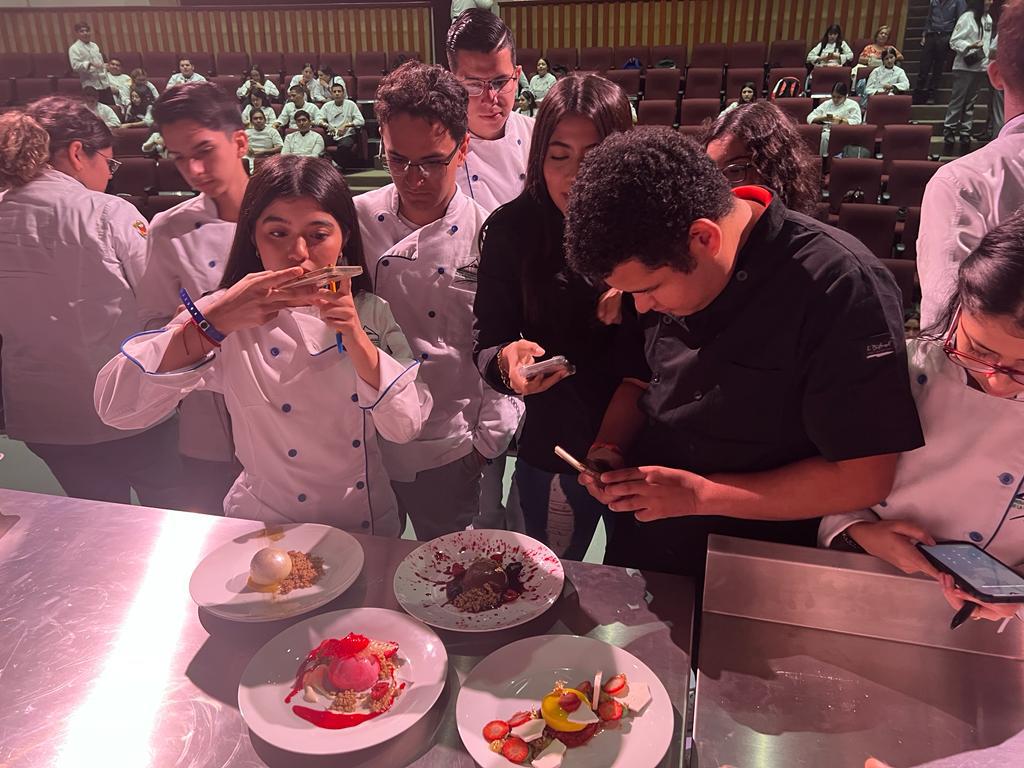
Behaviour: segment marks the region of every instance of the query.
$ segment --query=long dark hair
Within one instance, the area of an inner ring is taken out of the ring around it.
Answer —
[[[146,87],[138,88],[134,87],[130,91],[137,94],[140,100],[138,105],[132,104],[129,97],[129,103],[126,109],[126,117],[136,117],[140,120],[143,120],[147,114],[149,108],[154,104],[155,100],[152,95],[152,92]]]
[[[828,35],[834,32],[838,35],[835,44],[837,52],[841,49],[844,41],[841,25],[837,23],[834,23],[826,29],[820,44],[821,51],[829,43],[828,39]]]
[[[973,15],[979,30],[981,29],[982,20],[985,14],[985,7],[984,9],[985,0],[972,0],[969,4],[969,10]]]
[[[347,265],[363,267],[363,274],[352,280],[353,292],[372,291],[372,286],[367,271],[357,217],[350,190],[343,176],[329,160],[293,155],[278,155],[263,162],[248,183],[241,207],[235,235],[220,288],[229,288],[247,275],[264,270],[255,245],[254,231],[257,221],[267,207],[280,198],[310,198],[323,210],[335,218],[342,230],[344,241],[341,258]]]
[[[744,144],[750,153],[751,163],[766,185],[774,191],[788,208],[806,214],[813,212],[818,196],[820,171],[815,158],[802,140],[793,123],[777,105],[768,101],[757,101],[722,115],[707,124],[700,138],[705,150],[712,141],[731,136]]]

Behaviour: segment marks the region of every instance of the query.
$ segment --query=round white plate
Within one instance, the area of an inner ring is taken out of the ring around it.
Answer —
[[[470,632],[484,632],[518,626],[542,614],[558,599],[564,585],[564,572],[558,557],[542,543],[524,534],[500,530],[467,530],[443,536],[424,544],[406,556],[397,568],[394,579],[394,591],[399,604],[411,615],[430,625],[443,629]],[[520,598],[495,609],[474,614],[462,611],[449,604],[446,596],[445,585],[450,578],[450,567],[455,562],[467,567],[474,560],[501,552],[523,563],[522,581],[526,590]]]
[[[205,557],[194,570],[188,587],[195,603],[219,617],[240,622],[260,622],[291,618],[324,605],[343,593],[357,578],[363,567],[364,555],[359,542],[348,533],[329,526],[317,524],[291,524],[281,526],[259,527],[224,544]],[[324,559],[324,572],[319,581],[310,588],[294,590],[284,596],[252,590],[247,586],[250,561],[257,551],[267,546],[310,553]]]
[[[670,747],[674,724],[673,706],[663,685],[648,667],[627,651],[595,639],[566,635],[549,635],[523,639],[505,646],[486,657],[474,668],[461,687],[456,706],[457,726],[464,745],[477,763],[484,768],[509,768],[512,764],[501,755],[491,751],[482,734],[483,726],[494,719],[506,720],[518,711],[540,707],[540,700],[552,690],[556,680],[565,680],[571,685],[590,679],[600,670],[607,681],[613,674],[625,673],[629,681],[644,682],[649,686],[652,699],[639,716],[629,718],[622,729],[602,731],[586,745],[566,750],[562,768],[655,768]]]
[[[238,692],[239,711],[247,726],[263,740],[279,748],[297,753],[313,755],[339,754],[374,746],[394,737],[409,728],[431,709],[444,687],[447,673],[447,652],[437,635],[427,627],[398,611],[364,607],[321,614],[296,624],[281,632],[258,651],[242,674]],[[297,703],[305,705],[298,695],[290,705],[284,701],[291,690],[298,667],[312,649],[325,639],[343,637],[351,631],[373,639],[392,641],[399,643],[398,657],[402,662],[396,673],[397,680],[407,685],[389,711],[350,729],[332,730],[317,727],[294,714],[291,707]]]

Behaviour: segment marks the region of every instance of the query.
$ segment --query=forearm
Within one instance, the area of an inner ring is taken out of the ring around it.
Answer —
[[[646,421],[646,417],[639,407],[638,402],[646,389],[638,381],[627,379],[622,382],[614,393],[603,418],[595,443],[604,443],[614,445],[625,453],[635,442]]]
[[[380,369],[379,350],[369,339],[364,331],[356,337],[346,349],[352,363],[359,378],[375,390],[380,390]]]
[[[176,326],[172,332],[173,337],[156,372],[162,373],[177,371],[196,364],[205,358],[210,351],[216,349],[215,345],[207,338],[193,322],[187,322]]]

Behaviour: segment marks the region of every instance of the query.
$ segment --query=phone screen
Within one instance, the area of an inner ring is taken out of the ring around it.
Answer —
[[[947,543],[930,546],[922,545],[921,549],[926,551],[958,578],[962,580],[979,592],[996,597],[1024,597],[1024,578],[979,548],[965,543]]]

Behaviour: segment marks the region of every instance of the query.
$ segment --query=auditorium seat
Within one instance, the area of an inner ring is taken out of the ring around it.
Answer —
[[[821,135],[823,130],[821,124],[812,125],[805,122],[796,125],[797,131],[808,147],[813,154],[820,156],[820,151]],[[784,101],[792,101],[787,99],[775,102],[780,105]]]
[[[896,207],[873,204],[843,203],[839,208],[838,228],[856,237],[879,259],[891,258],[893,251],[896,231],[897,211]]]
[[[82,86],[79,77],[65,77],[56,79],[55,91],[58,93],[74,96],[82,96]]]
[[[690,67],[705,68],[716,68],[720,69],[725,65],[726,59],[726,46],[721,43],[699,43],[694,46],[689,64]]]
[[[730,69],[735,68],[757,68],[761,70],[763,75],[764,67],[767,60],[767,45],[762,42],[731,43],[726,50],[726,62]]]
[[[0,53],[0,78],[27,78],[32,76],[32,61],[31,57],[25,54],[15,53]]]
[[[144,51],[142,55],[143,59],[143,65],[150,79],[154,81],[156,77],[170,78],[170,75],[178,71],[178,54],[175,52],[161,51]]]
[[[592,47],[582,49],[579,53],[579,69],[603,73],[613,66],[613,52],[611,47]]]
[[[157,163],[153,158],[139,157],[120,158],[122,164],[111,180],[110,193],[120,195],[147,195],[157,187]]]
[[[893,160],[888,167],[890,168],[885,192],[882,199],[891,206],[905,209],[912,207],[920,206],[926,185],[941,165],[939,162],[923,160]]]
[[[349,52],[332,52],[330,53],[321,53],[319,59],[319,67],[329,67],[335,75],[347,75],[351,73],[353,65],[352,54]]]
[[[395,68],[406,61],[422,61],[422,56],[419,51],[407,50],[398,50],[389,52],[387,58],[389,71]]]
[[[645,74],[644,93],[644,99],[668,99],[677,100],[679,96],[680,83],[682,72],[677,68],[666,68],[662,69],[655,68],[647,70]]]
[[[576,48],[572,47],[555,47],[546,50],[545,57],[550,69],[560,66],[565,67],[570,73],[578,68],[578,52]]]
[[[241,75],[248,72],[250,65],[249,55],[244,52],[235,52],[221,52],[216,55],[216,70],[219,76],[230,75]]]
[[[517,48],[517,63],[521,65],[524,73],[529,80],[536,71],[536,67],[538,60],[542,57],[541,48],[525,47],[523,48]]]
[[[637,69],[613,69],[606,72],[604,75],[607,79],[619,85],[631,99],[636,99],[640,91],[640,80],[641,70]]]
[[[650,48],[646,46],[625,46],[615,48],[613,54],[613,67],[621,69],[626,62],[633,58],[638,59],[644,69],[652,65]]]
[[[196,72],[209,79],[215,74],[214,58],[212,54],[208,52],[193,52],[184,53],[183,56],[188,57]],[[174,68],[177,69],[177,61]],[[233,74],[231,71],[225,74]]]
[[[12,79],[6,78],[2,78],[0,81],[0,107],[10,105],[14,99],[14,83]]]
[[[814,68],[811,74],[811,96],[826,96],[830,95],[835,84],[840,82],[849,86],[851,82],[851,67],[826,67],[820,66]]]
[[[195,195],[191,194],[180,194],[164,195],[149,195],[146,200],[145,210],[143,212],[147,219],[151,221],[155,215],[171,208],[189,199]]]
[[[882,160],[859,158],[838,158],[832,162],[829,175],[828,190],[828,198],[831,211],[837,214],[843,202],[877,203],[881,192],[881,180]],[[855,193],[856,199],[846,200],[848,193]]]
[[[659,62],[667,60],[674,62],[675,68],[684,70],[687,65],[687,45],[662,45],[660,46],[652,46],[650,59],[651,63],[651,67],[658,68]]]
[[[783,67],[802,67],[806,73],[806,56],[811,47],[805,40],[780,40],[772,43],[768,61],[770,68]]]
[[[383,51],[362,51],[354,54],[353,61],[353,73],[358,80],[363,76],[381,76],[386,73],[387,65],[387,54]]]
[[[916,283],[917,271],[915,262],[902,259],[885,258],[881,260],[884,266],[892,273],[901,292],[904,310],[906,312],[912,309],[915,303]]]
[[[773,91],[776,85],[781,79],[789,77],[794,78],[800,83],[800,89],[802,94],[807,71],[805,67],[773,67],[769,72],[767,82],[767,87],[769,95]]]
[[[115,51],[108,54],[108,60],[116,58],[121,63],[123,74],[130,74],[134,69],[143,67],[141,52],[135,51]]]
[[[55,90],[56,80],[45,77],[34,77],[32,78],[20,78],[15,81],[15,102],[19,104],[26,104],[39,98],[52,94]]]
[[[282,72],[283,63],[281,52],[255,52],[251,53],[251,61],[253,65],[260,67],[266,77],[272,79],[278,77]]]
[[[218,85],[229,93],[234,94],[243,82],[240,74],[224,74],[213,76],[208,80]]]
[[[143,153],[141,148],[153,130],[145,126],[136,128],[120,128],[113,133],[114,143],[113,147],[114,157],[118,159],[129,157],[141,157]]]
[[[915,206],[907,209],[905,218],[900,235],[900,242],[897,246],[896,250],[899,258],[911,260],[916,260],[916,242],[919,234],[920,226],[920,206]]]
[[[31,53],[33,73],[35,77],[67,77],[71,75],[69,59],[67,53]]]
[[[833,157],[842,153],[846,147],[859,147],[864,149],[873,157],[875,153],[877,127],[871,124],[850,125],[846,124],[839,124],[831,127],[829,134],[828,155]]]
[[[806,124],[807,117],[813,109],[813,100],[809,98],[797,97],[792,98],[781,98],[772,102],[798,125]],[[816,153],[820,151],[820,145],[815,148]]]
[[[864,121],[868,121],[879,127],[879,138],[881,138],[882,130],[885,126],[893,124],[904,125],[909,123],[911,117],[912,95],[874,95],[868,97]]]
[[[854,55],[854,59],[853,63],[856,64],[859,58],[861,53],[864,49],[866,47],[874,42],[872,38],[858,38],[846,42],[849,44]]]
[[[719,99],[684,98],[680,105],[680,125],[700,125],[706,119],[716,117],[720,111],[721,105]]]
[[[654,125],[671,126],[675,124],[676,118],[676,101],[671,99],[645,99],[638,104],[638,125]]]
[[[314,52],[305,51],[303,52],[285,52],[282,57],[283,69],[282,74],[288,79],[297,74],[300,74],[307,63],[312,65],[314,72],[318,65],[318,55]],[[381,52],[381,56],[385,55]]]
[[[930,125],[888,125],[882,133],[881,148],[880,152],[885,165],[884,173],[889,174],[891,161],[900,160],[928,160],[932,135],[932,129]]]
[[[157,165],[157,184],[156,189],[160,192],[182,192],[191,191],[191,188],[179,171],[173,161],[161,159]]]
[[[356,91],[356,80],[354,76],[347,74],[341,76],[343,81],[345,84],[347,98],[354,100]]]
[[[150,74],[148,78],[151,83],[155,86],[159,94],[163,94],[167,90],[169,78],[169,76],[157,75],[159,76],[153,76]]]
[[[356,78],[355,100],[360,101],[375,101],[378,85],[383,78],[383,75],[361,75]]]
[[[714,98],[721,99],[722,81],[722,70],[718,68],[704,68],[691,66],[687,71],[684,87],[684,96],[688,98]]]
[[[764,70],[760,68],[734,68],[730,67],[726,74],[725,98],[730,99],[739,98],[743,85],[747,82],[753,82],[755,86],[755,93],[757,98],[762,98],[764,87]]]

